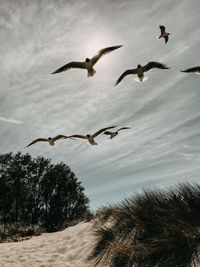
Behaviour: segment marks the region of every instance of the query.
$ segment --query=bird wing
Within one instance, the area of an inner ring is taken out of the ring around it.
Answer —
[[[117,130],[118,131],[126,129],[130,129],[130,127],[123,127]]]
[[[107,130],[108,129],[114,128],[117,126],[110,126],[112,127],[108,127],[101,129],[92,135],[93,139],[94,138],[99,135],[103,132]]]
[[[123,80],[127,75],[132,74],[137,74],[137,69],[129,69],[131,70],[126,70],[118,79],[115,84],[115,86]]]
[[[55,141],[59,139],[69,138],[67,136],[63,135],[57,135],[57,136],[52,138],[54,142]]]
[[[117,45],[119,46],[115,46],[104,48],[98,51],[98,54],[94,56],[91,58],[91,62],[93,65],[96,64],[99,59],[104,55],[113,51],[114,50],[118,49],[119,48],[123,46],[121,45]]]
[[[167,44],[169,37],[167,36],[164,37],[165,41],[165,44]]]
[[[146,72],[152,69],[153,68],[163,69],[167,69],[171,68],[166,65],[158,62],[150,62],[144,66],[143,67],[144,72]]]
[[[105,131],[105,132],[102,133],[106,135],[111,135],[113,133],[109,131]]]
[[[52,73],[53,74],[59,73],[65,71],[66,71],[73,68],[86,69],[84,62],[71,62],[69,63],[68,63],[63,66]]]
[[[198,67],[194,67],[183,70],[180,71],[182,72],[188,72],[186,73],[199,72],[200,74],[200,66],[196,66]]]
[[[44,141],[44,142],[48,142],[48,139],[44,138],[39,138],[33,141],[28,145],[27,144],[26,148],[32,145],[37,142]]]
[[[77,134],[69,136],[66,138],[74,138],[87,139],[87,137],[83,135],[80,135]]]
[[[165,31],[165,27],[162,25],[158,26],[160,27],[161,33],[162,35]]]

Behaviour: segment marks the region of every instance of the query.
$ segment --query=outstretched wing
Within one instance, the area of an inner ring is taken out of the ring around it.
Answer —
[[[118,131],[126,129],[130,129],[130,127],[123,127],[117,130]]]
[[[37,142],[42,142],[40,141],[47,142],[48,142],[48,139],[44,138],[39,138],[33,141],[28,145],[27,144],[26,148],[36,143]]]
[[[196,66],[198,67],[189,68],[184,70],[181,70],[181,72],[194,73],[192,72],[196,73],[194,72],[200,73],[200,66]]]
[[[68,136],[67,138],[74,138],[87,139],[87,137],[82,135],[75,134],[75,135]]]
[[[161,33],[162,35],[165,31],[165,27],[162,25],[158,26],[160,27]]]
[[[66,64],[52,73],[53,74],[59,73],[65,71],[66,71],[73,68],[84,69],[86,69],[84,62],[71,62],[67,64]]]
[[[97,55],[96,55],[91,58],[91,62],[93,65],[97,63],[97,62],[102,56],[115,50],[123,46],[121,45],[117,45],[119,46],[114,46],[105,48],[100,50]]]
[[[115,86],[119,83],[128,75],[133,74],[137,74],[137,69],[129,69],[131,70],[126,70],[118,79],[115,84]]]
[[[63,139],[68,137],[64,135],[57,135],[57,136],[52,138],[54,142],[55,141],[59,139]]]
[[[101,129],[92,135],[93,137],[94,138],[99,135],[103,132],[107,130],[108,129],[114,128],[117,126],[110,126],[112,127],[108,127]]]
[[[171,68],[166,65],[158,62],[150,62],[144,66],[143,67],[144,72],[146,72],[152,69],[153,68],[163,69],[167,69]]]
[[[105,131],[105,132],[102,133],[106,135],[111,135],[113,133],[109,131]]]
[[[165,44],[167,44],[169,38],[168,35],[164,37],[165,40]]]

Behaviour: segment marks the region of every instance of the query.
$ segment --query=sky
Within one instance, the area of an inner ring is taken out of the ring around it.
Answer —
[[[0,0],[0,56],[1,68],[0,91],[0,153],[15,152],[30,153],[32,157],[43,156],[51,159],[53,163],[65,162],[82,183],[90,200],[90,207],[94,210],[104,205],[117,203],[136,192],[140,192],[145,188],[167,188],[182,182],[200,182],[200,75],[182,73],[180,70],[199,65],[200,29],[200,0],[151,0],[114,0],[75,0],[42,0]],[[36,138],[49,136],[93,133],[102,128],[115,125],[119,127],[127,126],[132,128],[122,132],[111,141],[104,134],[96,138],[97,146],[89,146],[85,140],[74,141],[69,139],[57,141],[55,147],[51,147],[46,143],[38,143],[26,149],[24,147]],[[70,61],[82,61],[96,54],[99,49],[114,45],[124,45],[120,49],[116,50],[100,59],[95,66],[96,74],[88,79],[86,70],[72,70],[51,76],[52,72]],[[148,79],[141,83],[136,82],[133,75],[127,76],[119,85],[113,86],[124,70],[136,68],[138,64],[144,65],[150,61],[157,61],[171,66],[170,70],[153,70],[147,73]],[[167,45],[161,40],[156,39],[160,33],[159,25],[165,25],[167,31],[171,34]]]

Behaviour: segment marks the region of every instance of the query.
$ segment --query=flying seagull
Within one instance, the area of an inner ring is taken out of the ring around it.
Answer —
[[[123,46],[121,45],[117,45],[119,46],[114,46],[101,49],[97,54],[90,59],[88,58],[86,58],[84,62],[75,62],[75,61],[68,63],[55,71],[51,74],[61,73],[60,72],[66,71],[73,68],[84,69],[86,69],[88,72],[88,77],[92,77],[96,72],[93,68],[93,67],[98,61],[102,56],[115,50]]]
[[[89,134],[88,134],[84,136],[85,135],[80,135],[78,134],[72,135],[66,138],[77,138],[84,139],[88,140],[89,144],[93,145],[97,145],[97,144],[94,140],[95,136],[96,137],[107,130],[113,128],[117,126],[110,126],[112,127],[108,127],[101,129],[95,133],[91,135]]]
[[[123,127],[114,132],[108,131],[106,131],[102,134],[109,135],[110,135],[109,139],[111,139],[117,136],[119,131],[127,129],[130,129],[130,127]]]
[[[136,74],[138,75],[138,79],[136,78],[137,82],[139,78],[140,83],[141,82],[144,80],[145,80],[148,78],[145,79],[144,72],[146,72],[154,68],[163,69],[167,69],[171,68],[161,63],[157,62],[150,62],[144,66],[138,65],[136,69],[134,69],[126,70],[119,78],[116,82],[115,86],[123,80],[127,75],[132,74]]]
[[[165,40],[165,44],[167,44],[169,37],[170,33],[168,33],[165,31],[165,27],[162,25],[158,26],[160,27],[161,33],[159,37],[157,38],[159,39],[164,38]]]
[[[30,143],[30,144],[25,147],[26,148],[38,142],[48,142],[50,146],[54,146],[55,145],[55,141],[60,140],[58,139],[63,139],[68,138],[67,136],[63,135],[57,135],[56,137],[50,138],[52,137],[44,138],[40,138],[36,139]]]
[[[183,70],[181,70],[181,72],[192,73],[200,74],[200,66],[196,66],[198,67],[194,67]]]

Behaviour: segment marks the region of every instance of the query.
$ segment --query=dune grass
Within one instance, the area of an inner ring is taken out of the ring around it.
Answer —
[[[176,266],[195,266],[199,261],[198,257],[200,241],[200,186],[196,184],[195,185],[187,184],[179,184],[176,188],[172,188],[167,191],[155,190],[144,190],[143,194],[138,194],[128,199],[124,200],[121,204],[113,206],[105,207],[101,210],[97,212],[95,223],[96,244],[89,258],[95,261],[95,266],[125,267],[134,266],[140,267],[153,266],[163,267]]]
[[[30,225],[28,226],[20,222],[16,223],[7,224],[9,223],[4,224],[2,222],[0,225],[0,243],[5,242],[16,242],[31,238],[33,236],[37,236],[45,232],[45,229],[42,228],[35,225]]]

